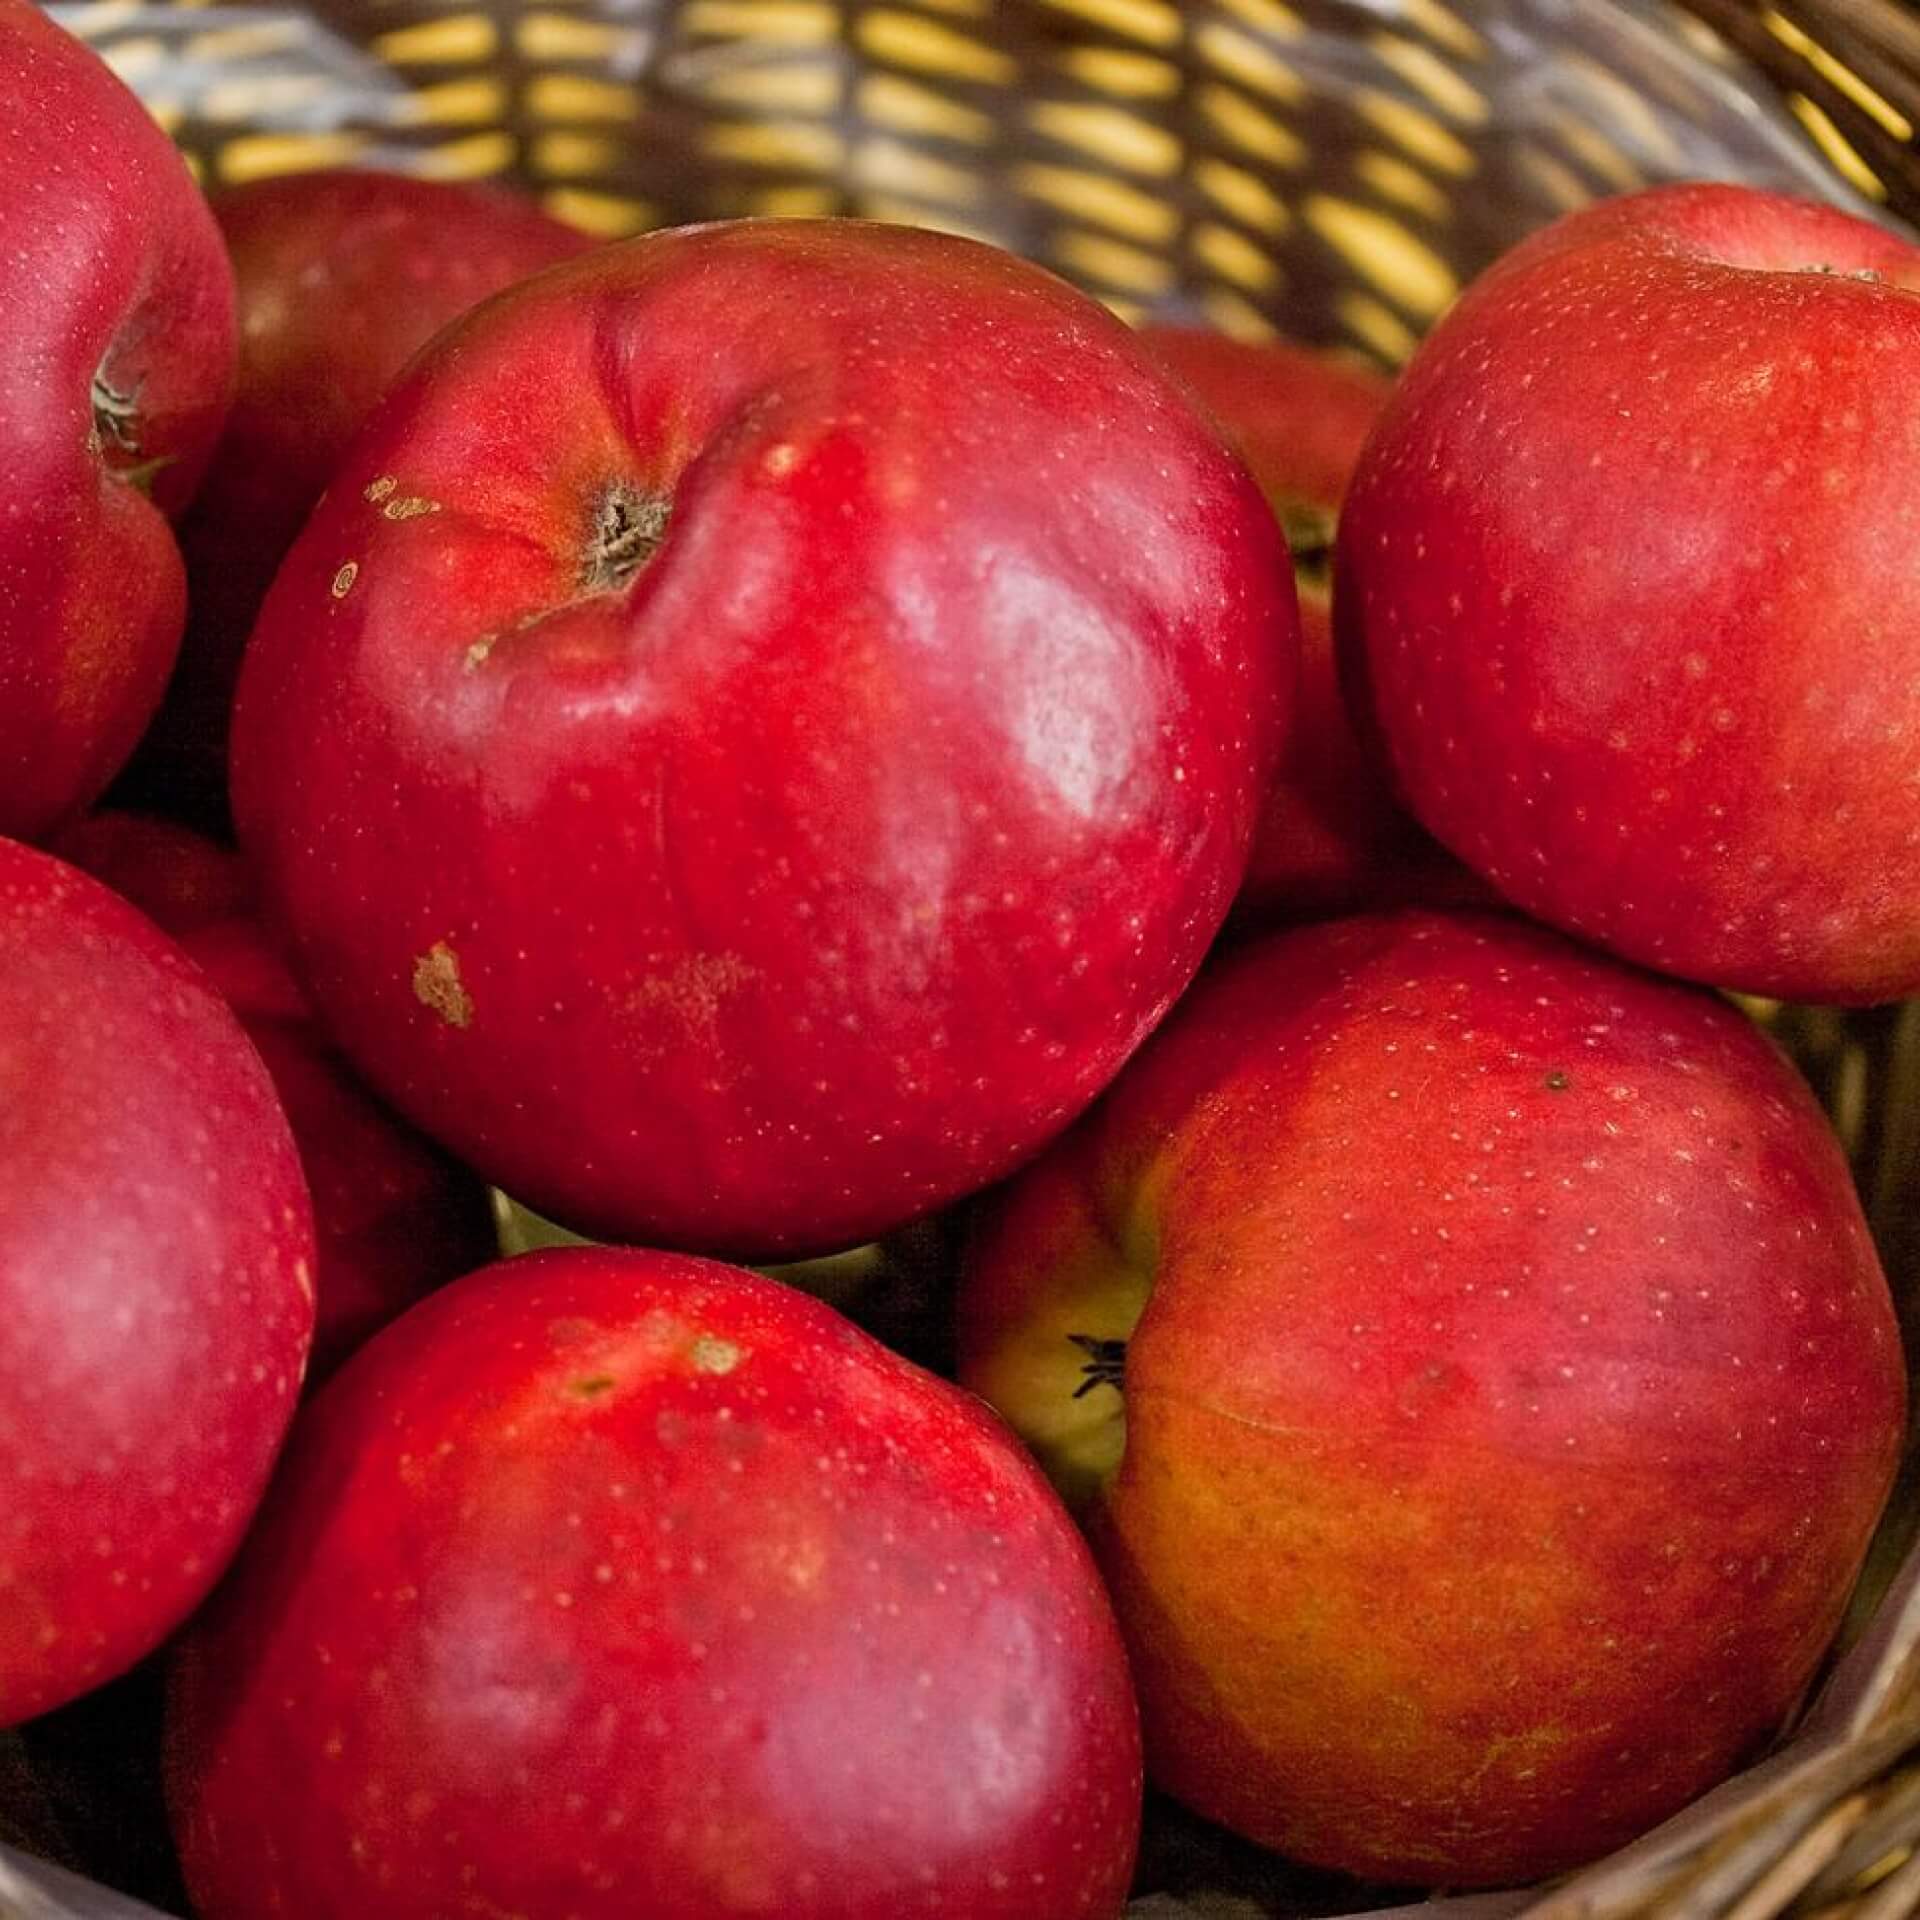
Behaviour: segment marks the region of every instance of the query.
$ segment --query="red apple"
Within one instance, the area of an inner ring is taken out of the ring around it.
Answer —
[[[1148,326],[1142,334],[1159,358],[1181,376],[1239,449],[1287,532],[1299,586],[1302,638],[1301,673],[1295,722],[1255,839],[1234,917],[1248,926],[1398,904],[1455,904],[1484,894],[1484,885],[1432,842],[1398,805],[1349,720],[1336,669],[1330,617],[1331,557],[1338,509],[1364,441],[1390,389],[1384,379],[1352,362],[1281,341],[1254,345],[1202,329]]]
[[[1906,1386],[1893,1310],[1841,1153],[1808,1089],[1765,1037],[1719,998],[1641,974],[1515,919],[1411,913],[1348,920],[1251,943],[1202,982],[1085,1123],[1010,1188],[972,1248],[962,1302],[960,1377],[1003,1410],[1082,1503],[1134,1657],[1152,1774],[1193,1807],[1294,1858],[1387,1881],[1461,1885],[1527,1881],[1601,1854],[1676,1810],[1756,1750],[1807,1683],[1839,1619],[1900,1454]]]
[[[231,1006],[268,1067],[294,1135],[313,1200],[317,1247],[317,1313],[309,1380],[322,1379],[372,1334],[429,1291],[491,1258],[498,1248],[491,1199],[483,1183],[374,1098],[327,1036],[281,950],[258,916],[246,860],[185,827],[118,811],[101,811],[67,828],[53,843],[54,851],[140,905],[198,963]]]
[[[1783,997],[1864,1004],[1920,989],[1920,578],[1911,563],[1920,520],[1920,248],[1851,216],[1736,187],[1692,185],[1617,199],[1573,216],[1524,243],[1473,286],[1414,358],[1362,460],[1339,531],[1336,620],[1407,799],[1438,837],[1530,912],[1643,962],[1699,980]]]
[[[1118,320],[1035,266],[950,235],[850,222],[780,220],[676,230],[609,247],[503,294],[439,339],[374,416],[280,574],[248,652],[234,725],[235,808],[323,1011],[349,1052],[406,1113],[514,1195],[582,1230],[777,1258],[864,1242],[1006,1172],[1084,1107],[1185,986],[1233,897],[1275,754],[1294,665],[1296,618],[1285,544],[1253,480]]]
[[[177,941],[205,927],[257,913],[257,889],[244,857],[185,825],[116,808],[102,808],[68,824],[49,839],[49,851],[105,883]]]
[[[34,837],[92,800],[129,754],[161,695],[184,621],[183,568],[167,518],[190,498],[226,412],[234,359],[233,283],[216,228],[179,154],[103,62],[27,0],[0,0],[0,177],[0,338],[0,468],[6,473],[7,509],[0,517],[0,833]]]
[[[181,529],[193,609],[173,682],[122,791],[139,800],[217,827],[225,824],[228,719],[243,646],[273,576],[354,433],[411,356],[444,326],[491,293],[585,249],[587,240],[519,195],[495,186],[436,182],[376,171],[328,170],[269,179],[225,191],[212,202],[237,278],[240,353],[233,409],[195,506]]]
[[[422,1914],[665,1920],[877,1920],[933,1912],[982,1920],[1108,1920],[1122,1910],[1137,1839],[1141,1785],[1136,1712],[1114,1617],[1080,1539],[1037,1470],[979,1403],[889,1352],[810,1297],[713,1261],[597,1248],[526,1255],[454,1284],[378,1337],[303,1413],[286,1469],[237,1573],[187,1639],[175,1686],[169,1792],[186,1876],[202,1920],[415,1920]]]
[[[267,1075],[232,1015],[189,963],[133,908],[61,861],[0,841],[0,1488],[0,1727],[34,1716],[102,1683],[157,1646],[209,1589],[251,1519],[296,1399],[313,1320],[311,1219],[297,1156]]]

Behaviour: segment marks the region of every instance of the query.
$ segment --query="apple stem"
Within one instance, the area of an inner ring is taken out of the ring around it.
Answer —
[[[1082,1334],[1068,1334],[1069,1341],[1089,1357],[1081,1369],[1084,1377],[1072,1396],[1077,1401],[1103,1384],[1123,1392],[1127,1343],[1125,1339],[1110,1339]]]
[[[140,451],[138,427],[138,390],[128,394],[112,386],[102,369],[95,372],[91,382],[91,403],[93,423],[93,443],[97,451],[104,451],[109,445],[125,453],[136,454]]]
[[[593,527],[582,571],[582,588],[593,593],[617,591],[624,586],[652,559],[664,539],[671,513],[670,499],[656,495],[643,494],[623,481],[614,481],[604,490],[594,510]]]

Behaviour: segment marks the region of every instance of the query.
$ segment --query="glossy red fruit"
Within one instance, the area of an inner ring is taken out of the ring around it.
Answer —
[[[281,574],[248,653],[235,722],[237,816],[340,1040],[396,1103],[505,1189],[574,1227],[766,1258],[855,1244],[998,1177],[1091,1100],[1186,983],[1232,900],[1278,742],[1298,641],[1286,547],[1252,479],[1117,320],[1034,266],[952,236],[851,222],[788,221],[686,229],[613,246],[510,291],[441,339],[376,414]]]
[[[1920,248],[1878,226],[1826,209],[1736,187],[1695,185],[1615,199],[1529,239],[1473,286],[1415,356],[1360,464],[1339,533],[1337,620],[1407,800],[1439,838],[1529,912],[1664,971],[1775,996],[1852,1004],[1920,989],[1920,572],[1908,563],[1920,525]]]
[[[434,182],[372,170],[328,170],[271,178],[222,192],[212,203],[237,279],[241,351],[233,409],[201,492],[180,536],[189,569],[192,614],[175,678],[134,774],[141,797],[210,822],[224,819],[228,719],[243,645],[275,572],[355,431],[408,360],[431,337],[486,296],[586,248],[588,241],[518,194],[488,185]]]
[[[378,1102],[327,1036],[279,946],[259,917],[248,862],[183,825],[105,810],[75,823],[55,839],[54,850],[140,906],[197,962],[230,1005],[264,1060],[293,1131],[312,1196],[317,1244],[317,1314],[309,1382],[324,1378],[378,1329],[428,1292],[493,1257],[498,1237],[485,1184]]]
[[[1117,1629],[1085,1548],[1036,1469],[980,1404],[887,1351],[808,1296],[710,1261],[597,1248],[529,1255],[456,1283],[378,1337],[304,1412],[287,1468],[238,1572],[184,1644],[170,1743],[174,1823],[196,1911],[209,1920],[296,1911],[306,1920],[402,1920],[509,1913],[646,1920],[883,1920],[925,1912],[987,1920],[1112,1920],[1124,1904],[1141,1811],[1137,1722]]]
[[[100,808],[63,827],[49,842],[49,851],[106,884],[177,941],[204,927],[258,914],[257,888],[246,860],[232,849],[182,824],[117,808]]]
[[[1363,444],[1390,388],[1384,379],[1354,363],[1285,342],[1246,343],[1201,328],[1147,327],[1142,334],[1157,356],[1183,378],[1247,461],[1288,536],[1300,592],[1302,649],[1298,712],[1258,830],[1234,916],[1248,927],[1400,904],[1452,904],[1487,895],[1486,886],[1439,848],[1394,800],[1376,758],[1363,746],[1350,721],[1336,670],[1330,615],[1331,560],[1339,507]]]
[[[124,761],[157,704],[178,644],[185,606],[181,561],[166,517],[184,508],[210,452],[228,402],[234,355],[233,283],[217,231],[182,159],[120,80],[29,0],[0,0],[0,231],[0,462],[8,498],[0,523],[0,833],[33,837],[90,802]]]
[[[1805,1085],[1763,1035],[1718,998],[1638,973],[1522,922],[1483,914],[1362,917],[1252,943],[1201,982],[1086,1122],[1011,1186],[974,1246],[962,1301],[960,1377],[1002,1409],[1083,1505],[1135,1659],[1152,1774],[1182,1800],[1291,1857],[1393,1883],[1524,1883],[1605,1853],[1689,1802],[1763,1744],[1806,1684],[1839,1620],[1900,1454],[1906,1383],[1892,1307],[1840,1149]]]
[[[41,853],[0,841],[0,1489],[0,1727],[34,1716],[104,1682],[153,1649],[203,1597],[237,1544],[259,1498],[296,1399],[313,1321],[311,1218],[297,1157],[266,1072],[231,1014],[189,963],[142,916],[88,877]]]

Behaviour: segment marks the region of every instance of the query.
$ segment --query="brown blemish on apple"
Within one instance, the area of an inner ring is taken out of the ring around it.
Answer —
[[[364,492],[364,498],[370,503],[377,504],[396,490],[397,482],[392,476],[380,476],[369,484]]]
[[[415,961],[412,979],[413,990],[419,1002],[440,1015],[450,1025],[463,1030],[471,1024],[474,1005],[461,979],[457,956],[446,942],[440,941]]]
[[[440,502],[420,496],[404,496],[387,501],[382,510],[384,517],[390,521],[402,521],[437,513],[441,510]]]
[[[692,1035],[710,1035],[725,1001],[759,976],[756,970],[737,954],[691,954],[666,975],[648,976],[639,982],[631,997],[631,1005],[648,1011],[666,1010],[678,1016]]]
[[[331,584],[332,598],[342,599],[350,592],[357,578],[358,563],[350,561],[343,564],[337,571]]]
[[[1544,1076],[1543,1084],[1548,1091],[1559,1092],[1568,1090],[1571,1085],[1571,1078],[1564,1070],[1555,1068]]]
[[[576,1379],[569,1383],[568,1390],[573,1397],[584,1400],[593,1400],[602,1397],[617,1385],[614,1375],[602,1373]]]
[[[668,498],[645,493],[618,479],[606,486],[595,503],[580,576],[581,591],[588,594],[618,591],[627,585],[653,558],[665,538],[672,506]]]
[[[718,1375],[725,1375],[733,1371],[745,1356],[742,1348],[730,1341],[703,1333],[695,1339],[689,1351],[689,1357],[696,1371]]]
[[[477,671],[489,658],[501,640],[536,627],[552,616],[554,608],[536,608],[523,615],[508,626],[483,635],[470,644],[465,653],[463,663],[467,672]]]

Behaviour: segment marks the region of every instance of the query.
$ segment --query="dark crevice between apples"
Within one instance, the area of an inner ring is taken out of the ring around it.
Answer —
[[[1077,1401],[1104,1385],[1124,1393],[1125,1365],[1128,1343],[1123,1339],[1102,1338],[1084,1334],[1068,1334],[1069,1341],[1088,1356],[1081,1370],[1083,1378],[1072,1396]]]
[[[1269,496],[1271,505],[1285,533],[1297,580],[1301,587],[1324,596],[1331,590],[1331,574],[1337,522],[1332,509],[1292,497]]]
[[[597,499],[581,573],[582,592],[594,594],[621,591],[651,561],[663,543],[671,515],[670,498],[644,493],[623,481],[613,481]]]

